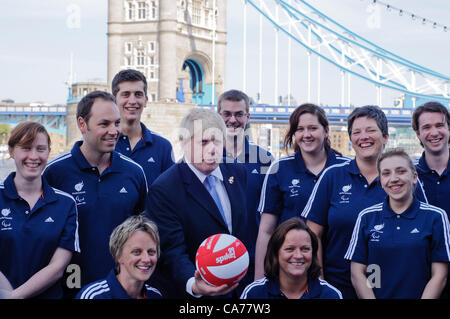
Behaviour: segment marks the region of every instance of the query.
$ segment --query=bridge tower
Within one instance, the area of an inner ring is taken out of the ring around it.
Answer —
[[[223,92],[225,84],[226,52],[226,0],[108,0],[108,57],[107,80],[109,89],[115,73],[123,69],[132,68],[140,71],[147,77],[149,102],[141,119],[151,129],[167,138],[174,144],[177,139],[176,128],[187,110],[199,104],[215,104],[218,96]],[[174,145],[175,154],[179,153],[178,146]]]
[[[133,68],[143,72],[148,81],[148,94],[150,102],[183,102],[199,104],[215,103],[215,97],[224,90],[224,84],[226,52],[226,1],[218,0],[109,0],[108,13],[108,86],[110,86],[113,76],[122,69]]]

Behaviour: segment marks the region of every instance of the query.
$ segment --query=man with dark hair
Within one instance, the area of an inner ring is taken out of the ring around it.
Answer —
[[[112,92],[116,99],[120,114],[121,120],[121,134],[116,146],[117,151],[129,157],[142,166],[146,175],[149,187],[159,175],[173,164],[172,153],[172,147],[169,141],[149,130],[141,121],[142,112],[145,107],[148,100],[147,91],[147,82],[145,77],[141,72],[131,69],[125,69],[116,74],[112,82]]]
[[[436,102],[428,102],[414,109],[412,120],[412,126],[421,144],[424,148],[424,152],[416,164],[416,169],[423,186],[427,199],[430,204],[441,208],[445,210],[448,216],[450,216],[450,170],[448,166],[450,162],[449,140],[450,134],[450,117],[448,109],[440,103]],[[450,299],[450,287],[449,280],[447,280],[447,285],[442,294],[441,298]]]
[[[90,116],[92,115],[91,112],[92,107],[96,99],[99,99],[105,101],[109,101],[115,103],[115,98],[110,93],[103,91],[94,91],[87,95],[82,99],[80,101],[77,106],[76,114],[77,122],[80,117],[85,121],[89,121]]]
[[[57,157],[48,164],[43,173],[50,185],[71,194],[76,201],[78,211],[80,254],[73,257],[72,264],[77,264],[80,268],[82,285],[104,278],[115,264],[109,253],[109,238],[113,229],[131,215],[140,213],[146,210],[148,189],[146,179],[142,167],[127,157],[114,151],[120,132],[120,115],[113,96],[106,92],[94,91],[82,98],[77,107],[77,123],[84,139],[76,142],[71,151]],[[66,297],[76,293],[75,289],[66,293]]]
[[[249,276],[253,277],[256,240],[258,235],[260,216],[258,208],[262,187],[266,173],[273,160],[271,153],[256,144],[249,141],[246,130],[250,116],[249,109],[249,98],[244,92],[237,90],[230,90],[223,93],[219,98],[217,106],[217,111],[222,117],[225,123],[227,131],[224,154],[224,161],[229,161],[237,163],[243,163],[246,169],[247,175],[247,186],[246,190],[247,196],[248,229],[249,237],[249,245],[248,249],[250,258]]]

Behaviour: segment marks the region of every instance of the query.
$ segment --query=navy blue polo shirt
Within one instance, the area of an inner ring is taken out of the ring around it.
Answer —
[[[427,164],[425,160],[425,153],[423,153],[416,166],[417,172],[421,181],[429,204],[436,206],[446,211],[447,215],[450,216],[450,166],[449,168],[450,161],[450,157],[448,162],[447,167],[444,171],[441,176],[435,171],[430,169]]]
[[[146,175],[148,186],[150,186],[157,177],[174,163],[173,160],[172,147],[169,141],[161,136],[151,131],[141,122],[142,134],[142,138],[135,146],[133,150],[131,148],[128,136],[121,134],[117,142],[115,150],[130,158],[137,163],[143,168]]]
[[[436,206],[446,211],[447,214],[450,218],[450,166],[449,168],[450,161],[450,157],[448,162],[447,167],[440,176],[436,171],[430,169],[425,159],[425,151],[418,161],[416,165],[416,169],[419,177],[422,182],[422,187],[423,187],[429,204]],[[447,281],[447,284],[445,289],[447,296],[450,296],[450,272]],[[449,272],[450,270],[450,265],[449,267]]]
[[[278,215],[278,225],[293,217],[299,216],[305,206],[314,187],[321,173],[320,172],[317,176],[307,169],[300,152],[297,152],[288,156],[279,159],[272,164],[264,181],[261,193],[261,197],[258,212]],[[340,156],[330,150],[327,155],[327,159],[325,168],[335,164],[349,161],[349,157]]]
[[[120,283],[117,278],[114,270],[111,270],[106,278],[106,279],[96,281],[82,288],[82,290],[77,294],[76,299],[132,299],[126,292]],[[146,284],[143,286],[145,299],[161,299],[162,297],[161,293],[157,289],[150,286]]]
[[[26,201],[19,196],[14,183],[15,172],[12,172],[0,186],[0,271],[7,277],[14,289],[20,286],[36,273],[48,265],[57,248],[59,247],[79,253],[77,210],[75,202],[71,195],[50,187],[46,180],[42,177],[43,193],[31,210]],[[60,279],[36,298],[62,298],[62,287]]]
[[[449,223],[446,213],[441,209],[414,199],[411,205],[402,214],[396,214],[390,207],[387,200],[364,210],[359,214],[345,258],[366,265],[378,265],[380,278],[379,286],[372,287],[376,298],[386,298],[419,299],[431,277],[431,263],[436,262],[450,262],[450,256]]]
[[[255,250],[255,246],[259,228],[260,216],[259,212],[257,210],[259,203],[262,185],[267,172],[274,158],[269,151],[249,141],[247,137],[245,137],[244,151],[235,159],[232,158],[232,154],[227,153],[224,149],[224,161],[227,162],[242,163],[245,167],[247,174],[247,185],[246,190],[247,198],[247,204],[249,235],[249,247],[246,247],[249,252],[250,257],[253,261]]]
[[[278,281],[272,281],[265,277],[255,281],[246,287],[241,295],[240,299],[287,299],[287,298],[280,289]],[[324,280],[318,278],[313,280],[308,280],[308,285],[307,290],[300,299],[342,299],[342,295],[340,291]]]
[[[358,214],[365,208],[380,202],[385,198],[386,194],[382,188],[378,178],[369,184],[365,178],[360,172],[355,159],[348,162],[334,165],[325,170],[315,186],[306,206],[303,211],[301,216],[324,227],[324,235],[322,239],[323,248],[323,269],[325,279],[338,288],[343,294],[344,298],[357,298],[350,279],[350,262],[344,259],[344,255],[347,249]],[[419,186],[416,190],[417,198],[421,200],[425,200],[422,190]]]
[[[92,167],[85,158],[80,150],[81,141],[75,143],[71,151],[60,156],[49,162],[43,173],[50,184],[71,194],[77,202],[79,218],[79,232],[81,252],[80,256],[75,256],[72,262],[78,264],[81,268],[81,281],[83,285],[105,277],[114,264],[113,260],[109,252],[109,239],[113,229],[131,215],[140,213],[144,211],[148,202],[147,193],[147,185],[145,175],[141,167],[129,158],[117,152],[112,152],[110,166],[100,174],[97,167]]]

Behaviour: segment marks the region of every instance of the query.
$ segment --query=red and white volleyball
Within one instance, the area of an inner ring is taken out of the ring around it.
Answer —
[[[241,280],[246,274],[249,264],[249,256],[246,248],[240,240],[233,236],[228,234],[216,234],[205,239],[199,247],[196,254],[196,267],[204,281],[214,286],[220,286],[224,284],[231,285]]]

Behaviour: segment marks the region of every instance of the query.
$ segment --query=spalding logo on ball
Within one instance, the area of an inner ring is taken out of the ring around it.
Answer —
[[[227,234],[215,234],[204,240],[197,250],[195,261],[196,267],[204,281],[213,286],[220,286],[224,284],[231,285],[238,282],[243,278],[247,271],[249,263],[249,256],[246,248],[242,242],[234,236]]]

